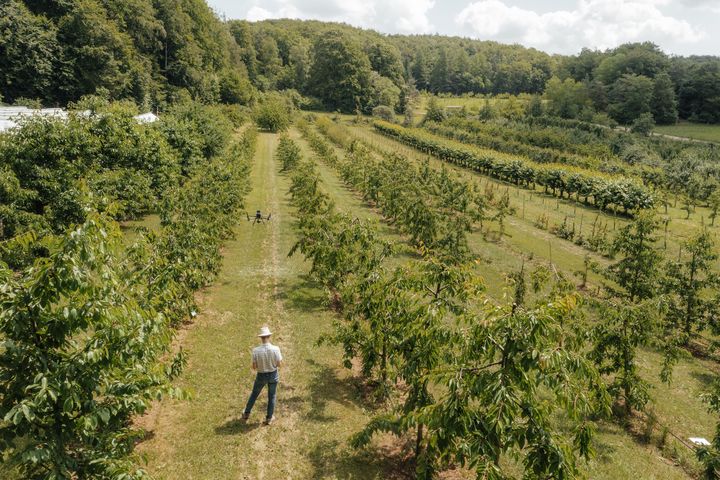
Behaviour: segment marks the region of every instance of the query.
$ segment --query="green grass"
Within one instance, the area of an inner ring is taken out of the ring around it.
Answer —
[[[656,133],[673,136],[690,138],[694,139],[720,143],[720,125],[696,124],[698,123],[685,122],[681,122],[677,125],[659,126],[655,126],[654,132]]]
[[[161,228],[160,216],[157,214],[149,214],[139,219],[126,221],[120,223],[120,228],[123,233],[124,239],[127,244],[131,244],[138,236],[139,232],[144,229],[155,232],[159,232]]]

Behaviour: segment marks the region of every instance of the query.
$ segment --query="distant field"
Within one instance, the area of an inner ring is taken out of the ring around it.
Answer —
[[[657,126],[654,131],[656,133],[681,137],[684,137],[720,143],[720,125],[699,124],[687,122],[682,122],[677,125],[665,126]]]

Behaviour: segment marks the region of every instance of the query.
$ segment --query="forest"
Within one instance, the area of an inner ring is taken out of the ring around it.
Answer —
[[[221,18],[202,0],[0,0],[0,113],[13,121],[0,134],[0,478],[12,480],[243,478],[421,480],[627,478],[720,479],[720,221],[720,150],[716,141],[679,136],[655,126],[720,129],[720,57],[670,56],[651,42],[629,43],[605,50],[583,49],[574,55],[553,55],[521,45],[438,35],[391,35],[338,23],[284,19],[254,22]],[[283,352],[276,413],[262,422],[241,409],[255,378],[250,359],[260,326],[269,328]],[[40,107],[58,107],[63,115],[43,115]]]
[[[260,94],[278,90],[295,90],[307,98],[309,105],[348,113],[360,110],[367,113],[380,104],[401,112],[416,90],[452,94],[544,94],[552,104],[553,113],[565,118],[591,119],[594,113],[605,113],[620,124],[630,124],[643,115],[651,115],[656,124],[673,124],[680,118],[703,123],[720,123],[720,58],[668,56],[651,42],[628,44],[604,51],[584,49],[572,56],[549,55],[535,49],[456,37],[385,35],[344,25],[314,21],[272,20],[254,23],[232,20],[222,23],[202,0],[64,0],[55,2],[7,0],[0,7],[0,94],[9,103],[37,101],[46,106],[63,106],[87,94],[104,93],[111,99],[129,98],[148,109],[162,109],[183,93],[203,102],[251,104]]]

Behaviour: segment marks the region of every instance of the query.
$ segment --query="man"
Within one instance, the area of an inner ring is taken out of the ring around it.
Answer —
[[[279,347],[271,344],[270,339],[272,333],[267,326],[263,326],[258,336],[263,344],[253,349],[252,354],[252,367],[257,373],[252,392],[249,398],[242,417],[244,421],[248,421],[251,410],[266,383],[268,387],[268,400],[266,420],[264,424],[269,425],[275,420],[273,415],[276,401],[276,391],[279,380],[279,374],[278,369],[282,363],[282,356]]]

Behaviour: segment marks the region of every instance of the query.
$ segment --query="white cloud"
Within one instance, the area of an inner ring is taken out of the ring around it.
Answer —
[[[260,21],[268,19],[273,17],[272,12],[257,6],[253,6],[247,11],[246,19],[250,21]]]
[[[271,18],[284,18],[313,19],[343,22],[365,28],[370,28],[382,31],[391,31],[403,33],[427,33],[435,30],[428,17],[428,12],[434,5],[434,0],[397,0],[393,1],[369,0],[276,0],[261,2],[262,6],[256,4],[249,8],[245,16],[247,20],[255,21]]]
[[[472,35],[479,38],[489,38],[506,42],[516,42],[558,53],[575,53],[583,46],[603,49],[613,47],[625,42],[650,40],[660,43],[693,43],[702,40],[704,33],[694,28],[687,22],[662,13],[662,7],[670,4],[670,0],[579,0],[572,10],[558,10],[541,13],[509,5],[500,0],[481,0],[468,4],[456,17],[454,21]]]

